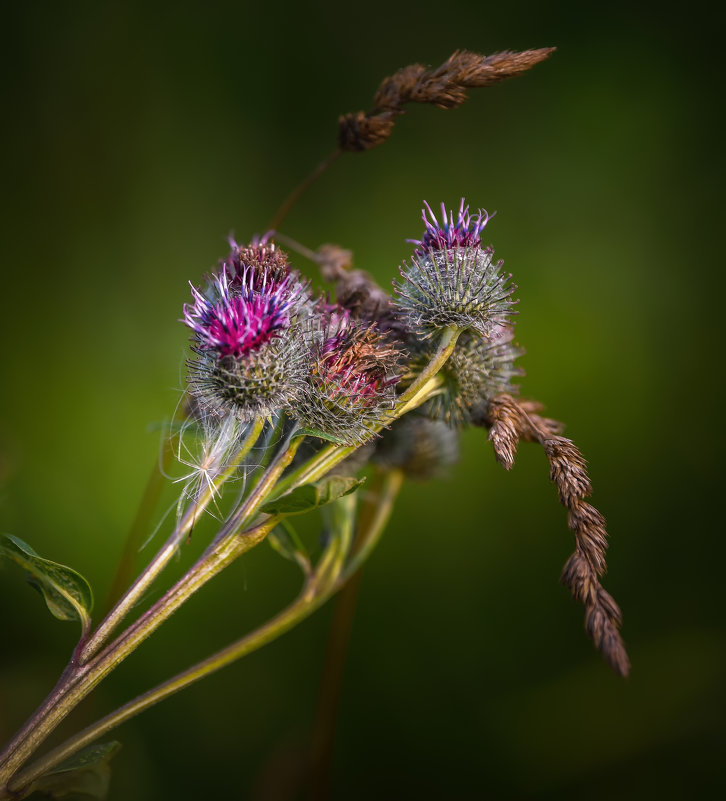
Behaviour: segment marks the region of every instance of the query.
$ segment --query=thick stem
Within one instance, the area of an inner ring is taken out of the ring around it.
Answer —
[[[47,722],[54,708],[68,691],[74,679],[76,669],[69,666],[64,672],[55,687],[36,711],[11,741],[0,756],[0,799],[12,797],[3,793],[7,781],[22,763],[25,757],[34,751],[54,727],[51,723]],[[24,758],[12,762],[14,755],[24,747]]]
[[[261,541],[276,524],[277,518],[268,519],[255,528],[241,535],[237,533],[254,515],[275,481],[292,460],[301,440],[297,438],[280,452],[243,505],[227,522],[217,538],[192,568],[152,607],[116,640],[89,662],[70,666],[67,681],[58,687],[31,718],[4,754],[5,759],[0,764],[0,788],[7,781],[37,747],[64,718],[94,687],[203,585],[244,552]]]
[[[425,367],[412,383],[397,400],[396,409],[393,410],[391,422],[409,410],[409,405],[426,385],[441,369],[453,352],[462,329],[447,327],[442,330],[437,349]]]
[[[272,518],[253,529],[235,537],[229,537],[220,548],[202,557],[191,570],[123,635],[88,664],[75,668],[69,675],[68,680],[52,698],[52,705],[46,704],[43,710],[45,714],[33,716],[38,718],[28,735],[18,746],[3,765],[0,774],[0,788],[6,782],[11,792],[17,792],[16,783],[8,781],[36,748],[79,702],[84,698],[118,665],[200,588],[243,553],[261,542],[279,520]]]
[[[294,436],[294,430],[289,439],[290,444],[280,452],[241,507],[231,518],[195,567],[153,607],[94,660],[71,668],[67,682],[62,679],[56,689],[29,721],[0,759],[0,789],[28,757],[79,701],[187,599],[192,594],[243,551],[237,551],[229,541],[232,535],[249,521],[269,493],[276,496],[306,481],[312,481],[326,473],[353,451],[351,447],[329,446],[297,473],[294,482],[279,482],[278,491],[274,491],[277,480],[290,463],[303,437]],[[423,402],[427,396],[427,387],[452,353],[460,331],[450,328],[443,331],[437,351],[422,372],[400,397],[395,408],[384,424],[389,424],[406,412]],[[139,586],[148,587],[146,570],[88,642],[83,652],[87,661],[132,607],[129,597],[140,598]],[[151,564],[149,571],[155,577],[173,555],[164,548]]]

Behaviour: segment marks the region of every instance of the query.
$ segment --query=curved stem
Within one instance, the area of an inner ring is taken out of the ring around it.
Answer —
[[[54,703],[36,722],[28,735],[3,764],[0,785],[7,779],[8,791],[18,792],[18,786],[11,778],[27,758],[79,702],[84,698],[118,665],[200,588],[243,553],[262,541],[269,532],[278,522],[277,518],[271,518],[251,530],[235,537],[228,538],[223,547],[202,557],[193,568],[125,633],[89,663],[72,671],[61,691],[55,694]]]
[[[367,560],[377,545],[390,518],[397,497],[403,485],[405,478],[403,471],[396,469],[384,472],[379,491],[366,498],[361,514],[361,527],[358,533],[352,557],[339,577],[337,583],[339,589],[356,574]]]
[[[426,366],[407,389],[397,400],[396,408],[392,413],[391,422],[410,410],[410,405],[417,397],[421,391],[429,382],[439,372],[453,352],[462,329],[447,327],[442,330],[437,349]]]
[[[339,157],[343,151],[339,148],[334,151],[320,163],[316,167],[303,182],[298,185],[286,198],[270,222],[268,228],[275,231],[285,219],[301,196],[306,192]]]
[[[288,438],[288,446],[280,451],[238,511],[233,514],[210,546],[193,568],[128,630],[96,657],[92,657],[113,629],[127,613],[149,584],[161,571],[174,553],[168,549],[171,543],[178,544],[179,526],[170,540],[97,630],[83,649],[84,661],[72,662],[53,693],[32,717],[0,758],[0,788],[7,782],[35,749],[78,703],[113,669],[201,586],[248,548],[237,543],[234,536],[254,515],[267,495],[278,496],[283,483],[277,480],[289,465],[303,437],[296,437],[293,429]],[[442,333],[437,351],[422,372],[399,398],[395,408],[384,422],[371,433],[376,432],[425,400],[435,388],[431,382],[453,351],[460,331],[448,327]],[[296,480],[312,481],[326,473],[353,451],[353,447],[332,446],[325,449],[314,459],[315,465],[304,465]],[[270,529],[267,521],[253,530],[262,532],[259,540],[248,537],[249,548],[265,537]],[[198,516],[192,511],[190,527]],[[262,429],[262,423],[258,422],[259,427],[256,437]]]

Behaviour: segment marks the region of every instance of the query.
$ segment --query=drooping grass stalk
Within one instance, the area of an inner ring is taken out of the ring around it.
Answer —
[[[339,157],[343,151],[338,147],[323,160],[319,163],[311,173],[298,185],[289,194],[275,214],[268,225],[268,229],[276,230],[285,219],[294,206],[300,198],[324,173]]]

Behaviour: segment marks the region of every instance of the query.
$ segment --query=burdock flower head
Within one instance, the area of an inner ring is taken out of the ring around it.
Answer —
[[[453,426],[467,425],[480,417],[482,408],[486,407],[488,402],[501,393],[518,394],[519,387],[511,382],[513,378],[524,374],[523,369],[514,363],[525,351],[514,342],[514,329],[510,326],[501,326],[492,330],[489,338],[484,339],[470,332],[464,332],[457,342],[456,348],[441,371],[442,385],[440,392],[425,405],[424,409],[432,418],[443,420]]]
[[[395,384],[399,378],[395,373],[401,354],[399,350],[384,339],[376,327],[353,319],[347,311],[339,307],[329,306],[322,313],[319,319],[320,328],[314,336],[312,365],[309,373],[307,390],[296,409],[296,417],[306,427],[325,436],[349,445],[357,445],[371,438],[374,427],[385,423],[387,414],[393,407],[395,400]]]
[[[246,421],[287,407],[295,398],[307,370],[307,350],[300,332],[302,311],[308,302],[306,289],[296,275],[285,268],[274,273],[263,264],[237,259],[236,263],[224,263],[220,272],[212,277],[204,293],[192,285],[193,303],[184,305],[184,322],[193,330],[193,349],[198,358],[189,362],[191,390],[206,409],[220,414],[233,413],[241,420]]]
[[[509,321],[514,303],[511,297],[516,288],[510,281],[511,275],[501,273],[502,261],[493,262],[494,249],[481,247],[481,232],[491,217],[483,210],[471,216],[463,198],[457,218],[442,205],[442,220],[440,224],[427,204],[422,214],[426,229],[421,240],[411,240],[417,245],[410,262],[401,268],[402,282],[393,282],[397,293],[396,304],[410,329],[421,338],[428,338],[443,328],[454,327],[460,330],[471,329],[483,337],[490,337],[498,328]]]

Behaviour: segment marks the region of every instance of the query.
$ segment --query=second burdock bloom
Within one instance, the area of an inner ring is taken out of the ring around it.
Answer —
[[[325,437],[349,445],[358,445],[374,436],[377,427],[385,424],[395,402],[395,385],[398,380],[397,372],[402,352],[379,332],[376,326],[352,319],[347,311],[339,307],[326,307],[315,321],[319,329],[314,333],[312,362],[305,393],[295,413],[296,418],[306,427]]]
[[[412,240],[417,246],[409,262],[401,268],[402,281],[394,283],[397,295],[396,304],[411,331],[426,340],[448,326],[463,330],[471,329],[483,337],[488,337],[500,326],[507,324],[513,313],[512,308],[516,302],[511,297],[516,288],[510,281],[511,276],[502,272],[502,261],[495,262],[493,249],[481,246],[481,232],[490,218],[484,210],[472,215],[462,199],[457,218],[442,205],[442,222],[438,221],[427,204],[422,214],[426,228],[421,240]]]
[[[513,378],[524,375],[524,370],[515,364],[515,360],[525,353],[514,341],[514,329],[510,326],[503,326],[492,330],[490,338],[483,338],[472,332],[465,332],[460,336],[453,354],[441,370],[442,388],[424,407],[425,412],[435,419],[440,419],[454,426],[466,425],[480,419],[488,402],[501,393],[518,394],[519,387],[511,382]]]
[[[193,330],[193,349],[197,358],[190,361],[190,389],[202,406],[213,413],[226,414],[232,412],[243,422],[290,407],[300,392],[308,369],[309,353],[303,334],[303,326],[309,301],[306,287],[296,274],[288,270],[283,259],[276,259],[274,266],[252,258],[260,248],[257,242],[252,247],[241,249],[233,245],[233,253],[203,291],[192,286],[193,303],[184,305],[184,322]],[[266,244],[266,253],[275,253],[274,245]]]
[[[514,362],[524,352],[514,343],[512,294],[516,288],[510,281],[511,276],[502,272],[502,262],[493,262],[493,249],[482,246],[481,234],[491,217],[483,209],[472,215],[463,198],[456,215],[442,204],[440,222],[427,203],[422,213],[425,229],[420,240],[408,240],[416,246],[409,264],[405,264],[401,270],[403,281],[395,283],[397,296],[395,302],[399,314],[407,326],[412,360],[406,382],[412,381],[432,356],[436,333],[447,328],[457,330],[459,335],[455,348],[440,372],[440,390],[422,409],[427,415],[455,426],[466,425],[481,417],[481,411],[492,398],[503,392],[514,394],[518,390],[511,380],[523,372]]]

